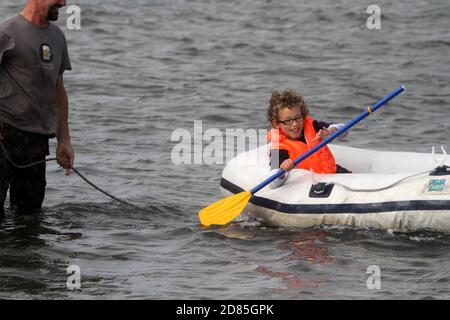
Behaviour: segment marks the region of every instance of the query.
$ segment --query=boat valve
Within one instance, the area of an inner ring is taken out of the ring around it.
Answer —
[[[312,184],[309,195],[312,198],[325,198],[329,197],[331,193],[334,186],[334,184],[330,184],[322,182],[316,184]]]

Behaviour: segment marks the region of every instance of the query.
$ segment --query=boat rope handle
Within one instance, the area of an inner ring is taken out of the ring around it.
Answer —
[[[353,188],[338,182],[327,182],[327,184],[334,184],[340,186],[349,191],[356,192],[376,192],[386,190],[395,186],[406,180],[426,174],[430,173],[434,170],[427,170],[427,171],[419,173],[414,174],[403,178],[387,186],[379,188],[369,189],[361,189]]]
[[[438,160],[435,154],[435,148],[433,145],[432,150],[433,161],[440,166],[444,164],[444,163],[447,159],[448,155],[446,151],[443,146],[444,145],[441,145],[441,149],[443,154],[443,158],[440,160]]]

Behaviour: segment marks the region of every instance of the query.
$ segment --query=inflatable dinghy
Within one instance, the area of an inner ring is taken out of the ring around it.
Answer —
[[[440,155],[419,153],[382,151],[355,148],[329,144],[338,164],[353,172],[346,174],[318,174],[297,168],[291,171],[285,184],[277,188],[268,186],[255,193],[246,207],[248,213],[272,226],[292,228],[293,227],[306,228],[318,225],[347,225],[368,228],[388,229],[401,232],[425,230],[450,231],[450,162],[444,149]],[[227,164],[223,171],[220,184],[222,192],[226,196],[248,190],[271,175],[269,154],[270,146],[265,145],[256,149],[238,155]]]

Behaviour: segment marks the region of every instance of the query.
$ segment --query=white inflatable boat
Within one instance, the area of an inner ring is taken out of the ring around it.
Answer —
[[[268,225],[283,227],[296,227],[305,228],[317,225],[348,225],[366,228],[390,229],[396,231],[411,231],[424,230],[450,231],[450,160],[442,147],[443,154],[429,154],[405,152],[392,152],[361,149],[329,144],[337,163],[353,172],[349,174],[315,174],[309,171],[297,169],[291,171],[285,184],[278,188],[273,188],[269,185],[253,195],[246,209],[253,216],[261,219]],[[229,162],[224,169],[220,185],[223,194],[228,195],[251,189],[270,175],[269,154],[269,144],[257,149],[240,154]]]

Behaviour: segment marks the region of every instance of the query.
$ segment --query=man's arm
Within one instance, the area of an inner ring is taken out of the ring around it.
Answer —
[[[0,31],[0,67],[3,61],[6,52],[13,49],[15,45],[14,44],[14,40],[8,35]]]
[[[62,166],[66,171],[66,175],[70,175],[70,170],[73,166],[74,160],[74,153],[72,147],[69,128],[68,123],[68,99],[64,84],[62,74],[58,79],[56,86],[56,91],[57,101],[59,108],[59,129],[57,137],[57,143],[56,156],[58,164]]]

